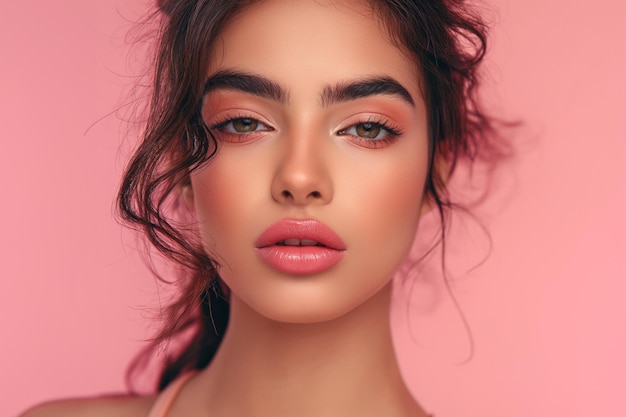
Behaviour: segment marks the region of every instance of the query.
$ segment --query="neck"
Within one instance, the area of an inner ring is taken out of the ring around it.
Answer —
[[[391,285],[388,285],[368,301],[342,317],[322,323],[302,324],[279,323],[261,316],[235,297],[231,300],[231,314],[228,329],[221,346],[210,366],[201,378],[208,390],[207,403],[212,416],[239,416],[244,415],[267,416],[285,415],[312,416],[340,415],[379,416],[425,415],[409,394],[401,377],[392,343],[389,319]]]

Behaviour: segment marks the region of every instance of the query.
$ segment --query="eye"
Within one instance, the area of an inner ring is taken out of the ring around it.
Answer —
[[[259,131],[265,131],[272,130],[271,128],[259,121],[253,118],[234,118],[222,122],[215,125],[214,128],[228,133],[235,134],[242,134],[254,132]]]
[[[359,139],[375,141],[381,141],[391,139],[400,136],[400,132],[396,129],[389,127],[386,123],[371,121],[360,122],[338,132],[339,136],[345,135],[349,135]]]
[[[360,123],[353,126],[345,130],[345,133],[362,138],[375,140],[380,139],[390,134],[390,132],[386,129],[379,123],[372,123],[368,122],[366,123]]]
[[[403,131],[400,126],[394,124],[389,120],[379,115],[369,115],[346,128],[335,133],[339,136],[346,136],[348,140],[362,147],[375,149],[388,147],[403,135]]]
[[[219,121],[213,123],[210,129],[220,141],[235,143],[246,143],[257,139],[264,136],[268,132],[275,131],[269,124],[264,123],[253,117],[241,116],[234,117],[228,116]]]

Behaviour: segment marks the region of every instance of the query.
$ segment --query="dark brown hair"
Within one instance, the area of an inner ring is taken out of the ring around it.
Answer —
[[[153,354],[162,343],[174,340],[184,340],[166,358],[158,385],[159,391],[185,370],[205,368],[212,359],[220,343],[228,323],[229,305],[217,272],[217,263],[203,249],[197,237],[175,225],[170,202],[178,197],[181,184],[188,180],[189,173],[206,163],[215,153],[218,145],[205,126],[199,111],[211,46],[230,19],[253,1],[242,0],[159,0],[159,9],[150,17],[158,22],[158,42],[155,47],[153,80],[146,128],[141,142],[127,168],[118,197],[119,214],[126,223],[142,231],[157,250],[181,268],[179,296],[165,309],[164,324],[143,357]],[[445,187],[445,179],[453,174],[459,161],[493,160],[500,152],[494,122],[480,109],[478,97],[479,76],[478,69],[486,50],[486,26],[478,13],[463,0],[369,0],[373,11],[380,17],[394,43],[412,56],[422,75],[422,89],[427,107],[429,140],[429,171],[426,182],[426,192],[436,205],[441,221],[441,242],[445,250],[446,213],[454,206]]]

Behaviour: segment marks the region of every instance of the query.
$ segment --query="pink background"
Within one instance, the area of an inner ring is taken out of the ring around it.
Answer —
[[[548,0],[497,0],[499,19],[489,60],[491,101],[508,116],[523,119],[526,124],[515,134],[519,145],[518,161],[509,165],[500,182],[500,195],[487,210],[487,224],[495,244],[487,265],[457,281],[456,293],[477,347],[471,362],[459,365],[468,355],[468,338],[445,292],[433,313],[413,302],[411,321],[407,321],[404,302],[394,312],[394,328],[403,369],[410,385],[425,407],[442,417],[626,415],[623,398],[626,370],[626,158],[626,7],[619,1],[603,0],[587,3]],[[13,415],[36,402],[62,397],[91,395],[123,389],[124,367],[154,328],[145,318],[147,306],[157,306],[155,284],[139,260],[132,236],[112,220],[112,203],[129,144],[119,148],[126,128],[112,112],[123,103],[138,67],[126,54],[124,35],[130,25],[122,16],[134,18],[142,6],[119,0],[49,2],[27,0],[4,3],[0,15],[0,120],[3,131],[0,165],[1,192],[0,311],[0,415]]]

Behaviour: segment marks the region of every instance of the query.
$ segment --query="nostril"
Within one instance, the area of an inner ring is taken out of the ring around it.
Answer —
[[[280,199],[284,201],[299,202],[303,203],[311,198],[311,201],[318,201],[324,199],[323,194],[319,191],[315,190],[307,193],[301,193],[298,191],[294,193],[288,189],[285,189],[280,192]]]

